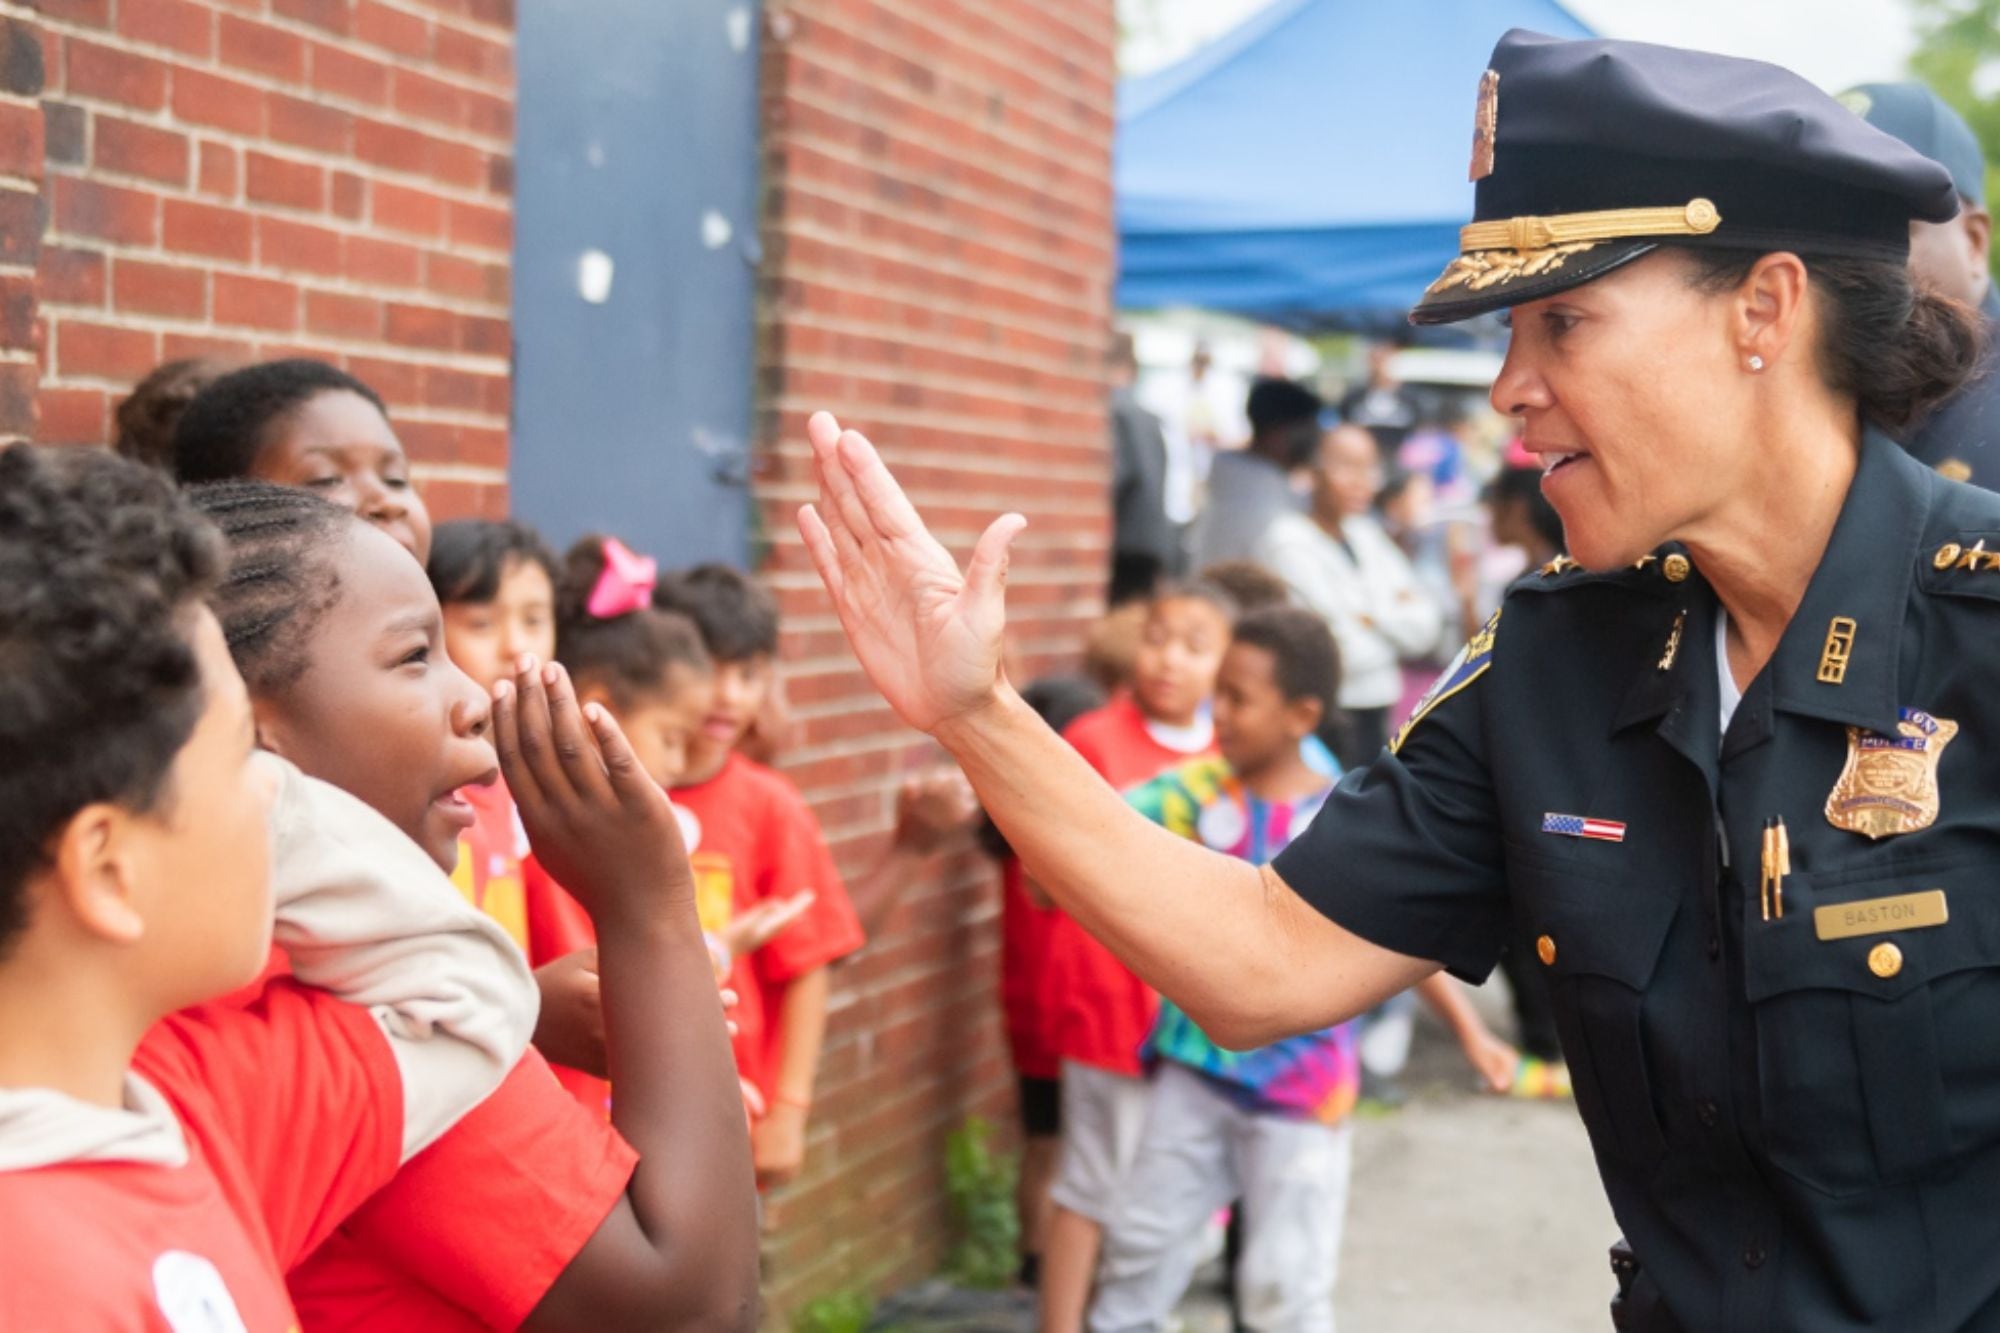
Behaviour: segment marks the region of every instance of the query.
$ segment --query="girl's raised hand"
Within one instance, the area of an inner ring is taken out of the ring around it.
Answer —
[[[1026,523],[1018,513],[998,517],[982,535],[963,574],[948,551],[933,537],[868,440],[856,431],[843,431],[830,413],[818,412],[807,422],[820,501],[799,511],[799,528],[855,653],[873,683],[907,724],[929,732],[994,699],[1000,683],[1005,578],[1010,544]]]
[[[495,683],[492,727],[500,763],[535,854],[546,870],[579,900],[602,932],[607,922],[650,917],[663,910],[693,904],[694,885],[678,826],[665,792],[645,772],[617,724],[601,706],[580,707],[572,684],[560,664],[542,665],[531,654],[520,661],[515,679]]]

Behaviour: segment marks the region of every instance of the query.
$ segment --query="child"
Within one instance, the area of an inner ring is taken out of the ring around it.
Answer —
[[[1332,1329],[1334,1285],[1351,1158],[1349,1115],[1357,1099],[1360,1078],[1352,1023],[1238,1054],[1215,1045],[1175,1006],[1165,1001],[1146,1047],[1158,1066],[1145,1127],[1109,1225],[1090,1327],[1103,1330],[1163,1330],[1192,1273],[1204,1222],[1240,1197],[1246,1221],[1237,1281],[1242,1325],[1253,1331]],[[1127,793],[1130,803],[1172,832],[1261,865],[1304,829],[1332,789],[1329,779],[1304,761],[1300,745],[1333,705],[1339,660],[1325,622],[1303,610],[1271,607],[1239,621],[1217,679],[1213,714],[1221,755],[1185,763]],[[1460,1036],[1474,1064],[1495,1058],[1494,1042],[1475,1021]]]
[[[166,361],[147,374],[115,408],[113,449],[120,455],[171,473],[175,432],[182,413],[199,392],[230,369],[229,364],[216,358],[198,357]]]
[[[1042,1327],[1049,1333],[1073,1333],[1081,1327],[1101,1236],[1143,1125],[1147,1093],[1139,1052],[1157,1011],[1157,995],[1075,922],[1058,912],[1049,947],[1050,986],[1061,999],[1054,1038],[1061,1062],[1063,1150],[1052,1194],[1056,1207],[1048,1233],[1041,1305]],[[1228,641],[1236,609],[1226,594],[1208,584],[1164,585],[1147,604],[1129,693],[1075,722],[1063,734],[1106,780],[1121,790],[1149,780],[1168,767],[1211,751],[1213,740],[1207,702]]]
[[[360,380],[320,361],[298,358],[254,364],[220,377],[199,392],[181,415],[174,437],[174,473],[183,484],[248,478],[307,489],[379,526],[422,563],[428,559],[432,538],[430,515],[410,480],[408,461],[379,396]]]
[[[652,784],[653,805],[626,787],[591,800],[562,786],[599,763],[566,674],[526,659],[495,696],[540,723],[514,739],[508,779],[539,857],[598,914],[603,1005],[616,1040],[607,1054],[622,1091],[610,1127],[563,1093],[537,1054],[459,1127],[410,1164],[292,1277],[308,1327],[418,1329],[516,1326],[532,1315],[538,1329],[739,1321],[754,1300],[757,1254],[747,1152],[718,1004],[669,807]],[[251,691],[261,740],[362,795],[448,867],[473,816],[458,787],[493,768],[486,697],[443,654],[441,614],[423,571],[406,551],[354,515],[298,490],[244,481],[199,489],[196,498],[231,540],[231,569],[215,604]],[[593,709],[599,744],[617,731]]]
[[[796,788],[783,776],[740,755],[734,747],[760,711],[770,685],[778,634],[777,611],[768,594],[744,574],[712,564],[662,582],[654,594],[655,605],[687,615],[697,627],[716,671],[713,700],[690,744],[687,772],[673,791],[701,892],[703,923],[713,931],[764,900],[812,891],[812,907],[786,934],[749,958],[737,958],[731,986],[738,994],[736,1051],[740,1073],[758,1089],[768,1110],[755,1127],[753,1145],[760,1187],[789,1182],[801,1171],[829,990],[827,965],[861,948],[865,938],[814,815]]]
[[[503,940],[446,891],[415,898],[402,924],[381,919],[377,874],[350,858],[360,848],[397,863],[400,839],[374,815],[254,752],[251,709],[216,622],[200,602],[222,562],[216,535],[157,472],[107,454],[10,446],[0,459],[0,761],[0,1063],[0,1327],[288,1328],[296,1325],[281,1274],[293,1257],[489,1089],[519,1047],[503,1035],[480,1051],[451,1037],[462,997],[505,1006],[520,973]],[[345,979],[354,1007],[283,978],[244,1003],[191,1006],[246,984],[264,967],[273,935],[273,893],[302,978]],[[369,939],[306,931],[343,914],[368,920]],[[502,1021],[525,1037],[529,1007]],[[331,842],[299,817],[338,826]]]

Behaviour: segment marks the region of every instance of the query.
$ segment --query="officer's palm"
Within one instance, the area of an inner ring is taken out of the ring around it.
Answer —
[[[819,412],[808,423],[820,500],[800,512],[799,527],[858,659],[876,687],[906,722],[926,732],[992,698],[1000,672],[1007,547],[1026,522],[1015,514],[997,519],[981,538],[964,573],[926,527],[869,442],[856,431],[842,431],[830,413]]]

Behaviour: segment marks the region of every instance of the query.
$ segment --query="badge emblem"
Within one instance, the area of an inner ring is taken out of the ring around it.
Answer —
[[[1197,832],[1204,845],[1217,851],[1230,852],[1236,850],[1248,831],[1248,819],[1240,803],[1234,798],[1225,796],[1204,808],[1197,822]]]
[[[1481,78],[1476,106],[1473,148],[1468,179],[1475,183],[1491,175],[1494,170],[1494,159],[1497,134],[1497,93],[1500,76],[1496,70],[1488,69]]]
[[[1825,813],[1832,826],[1876,839],[1913,832],[1931,826],[1940,811],[1938,764],[1945,748],[1959,732],[1958,723],[1904,707],[1895,736],[1848,727],[1849,749],[1845,766],[1828,799]]]
[[[1483,627],[1465,646],[1417,703],[1409,719],[1391,740],[1388,748],[1391,753],[1398,752],[1414,728],[1432,711],[1451,697],[1469,686],[1490,667],[1501,610],[1496,610]]]

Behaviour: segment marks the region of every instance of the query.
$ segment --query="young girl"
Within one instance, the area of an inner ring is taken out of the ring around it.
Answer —
[[[617,1035],[608,1062],[622,1090],[612,1126],[577,1106],[534,1056],[472,1115],[416,1159],[291,1277],[306,1327],[392,1329],[505,1327],[570,1328],[737,1320],[755,1299],[757,1248],[748,1155],[723,1028],[680,847],[663,799],[639,823],[659,834],[638,847],[590,829],[588,804],[547,795],[588,747],[567,675],[528,656],[495,694],[526,718],[552,718],[569,729],[561,738],[531,729],[532,747],[515,738],[516,774],[532,784],[531,825],[566,833],[550,846],[575,848],[556,867],[613,925],[600,952],[604,1008]],[[351,513],[298,490],[250,482],[199,489],[196,501],[230,539],[231,567],[212,603],[249,688],[260,742],[371,803],[448,868],[474,815],[460,791],[495,771],[485,696],[444,654],[442,616],[422,570],[408,552]]]
[[[1054,1031],[1055,1049],[1061,1061],[1063,1149],[1051,1195],[1056,1205],[1046,1238],[1041,1303],[1042,1327],[1050,1333],[1074,1333],[1081,1327],[1102,1233],[1143,1126],[1147,1093],[1139,1052],[1157,1014],[1158,996],[1072,920],[1058,912],[1048,947],[1052,991],[1061,998]],[[1236,609],[1227,595],[1211,585],[1192,583],[1161,588],[1147,605],[1129,692],[1073,723],[1063,734],[1107,781],[1123,791],[1214,748],[1207,705],[1229,640]]]

